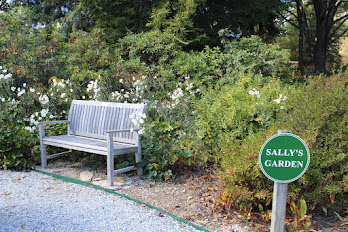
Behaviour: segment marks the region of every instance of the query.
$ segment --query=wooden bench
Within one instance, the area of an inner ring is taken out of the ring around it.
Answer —
[[[68,120],[43,122],[39,122],[39,128],[41,152],[41,162],[42,168],[47,168],[47,160],[75,150],[98,154],[107,156],[107,169],[108,183],[111,187],[113,184],[114,175],[136,169],[133,165],[119,170],[114,170],[114,156],[131,153],[135,153],[136,164],[142,160],[141,151],[141,137],[132,126],[130,115],[135,115],[140,113],[144,114],[146,109],[146,104],[117,103],[79,100],[73,100],[69,112]],[[51,136],[47,137],[45,135],[44,125],[53,124],[68,123],[68,131],[66,135]],[[47,155],[46,148],[47,145],[69,149],[69,151],[62,152],[57,154]],[[138,175],[142,175],[142,168],[138,167]]]

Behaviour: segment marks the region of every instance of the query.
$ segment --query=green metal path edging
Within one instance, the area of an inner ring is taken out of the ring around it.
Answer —
[[[129,200],[141,205],[145,205],[147,207],[158,211],[169,216],[174,219],[185,224],[194,228],[201,231],[210,232],[209,230],[203,228],[198,226],[175,215],[164,210],[141,201],[119,193],[109,189],[105,188],[86,182],[68,177],[63,176],[56,174],[47,172],[40,170],[33,170],[36,172],[44,174],[52,177],[58,179],[68,182],[94,188],[94,189],[104,191],[104,192],[117,195],[121,197]]]

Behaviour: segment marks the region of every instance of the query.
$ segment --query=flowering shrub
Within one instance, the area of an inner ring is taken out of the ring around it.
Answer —
[[[26,118],[26,113],[24,109],[25,105],[17,99],[25,94],[25,90],[26,84],[24,84],[22,88],[17,88],[12,86],[13,82],[12,75],[0,66],[0,120],[0,168],[5,169],[23,170],[32,168],[37,160],[34,151],[37,144],[37,139],[29,132],[33,130],[25,125],[27,125]]]
[[[222,168],[220,175],[223,182],[222,194],[232,201],[236,206],[252,204],[255,210],[260,203],[265,210],[270,208],[269,202],[272,198],[272,192],[273,182],[264,176],[258,164],[258,154],[262,145],[268,138],[277,133],[277,129],[289,129],[304,140],[308,146],[311,154],[310,164],[305,174],[298,180],[289,184],[288,195],[289,199],[299,199],[304,198],[308,204],[320,210],[328,207],[337,210],[344,210],[344,206],[347,205],[347,199],[344,195],[347,191],[347,174],[346,170],[348,162],[347,151],[348,131],[347,121],[348,117],[347,106],[348,102],[347,89],[347,72],[328,77],[321,76],[310,78],[307,84],[298,86],[295,91],[287,91],[284,97],[285,91],[281,91],[282,95],[268,103],[275,104],[278,108],[282,103],[285,108],[279,112],[277,118],[271,122],[268,128],[247,135],[244,140],[239,143],[235,143],[232,137],[226,138],[220,145],[222,157]],[[260,90],[261,98],[264,91]],[[279,92],[273,95],[278,96]]]
[[[248,135],[266,128],[271,122],[275,120],[280,112],[286,108],[286,98],[283,94],[288,94],[291,89],[290,87],[282,84],[277,79],[271,79],[264,81],[262,75],[245,74],[241,73],[239,77],[239,81],[232,85],[225,85],[220,88],[208,89],[203,92],[203,97],[196,104],[198,115],[195,126],[196,136],[195,150],[204,158],[204,162],[210,162],[219,163],[220,156],[221,144],[239,143]]]

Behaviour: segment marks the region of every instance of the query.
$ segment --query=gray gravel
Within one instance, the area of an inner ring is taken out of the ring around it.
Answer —
[[[64,182],[42,174],[34,172],[17,172],[0,170],[0,232],[7,231],[11,232],[18,231],[61,231],[130,231],[134,232],[157,231],[174,232],[199,231],[167,216],[160,217],[158,211],[152,210],[138,205],[131,201],[122,198],[116,195],[71,183]]]

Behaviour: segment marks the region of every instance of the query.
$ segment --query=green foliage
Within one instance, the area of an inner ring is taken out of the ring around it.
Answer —
[[[347,204],[347,199],[343,196],[347,191],[346,183],[347,179],[347,138],[348,134],[347,125],[347,87],[346,73],[340,73],[330,77],[319,76],[308,79],[307,85],[298,85],[295,91],[289,92],[284,111],[279,114],[276,120],[268,128],[257,133],[251,133],[239,144],[232,139],[226,139],[221,145],[222,169],[221,176],[226,186],[224,190],[238,204],[252,202],[258,204],[265,204],[272,194],[272,182],[263,175],[258,165],[258,152],[264,142],[271,136],[277,133],[277,129],[289,129],[304,140],[308,146],[311,153],[311,160],[307,172],[298,180],[289,185],[288,196],[293,199],[304,198],[309,204],[325,207],[329,206],[340,209],[344,208]],[[240,192],[246,193],[240,196]]]
[[[287,208],[288,210],[288,218],[286,219],[286,223],[285,230],[288,231],[308,231],[311,225],[311,216],[307,216],[307,205],[305,200],[303,199],[299,199],[296,204],[294,200],[292,200]]]
[[[225,85],[220,88],[212,88],[205,91],[202,98],[195,105],[199,113],[197,118],[195,127],[196,131],[198,149],[203,157],[213,157],[217,158],[221,148],[220,147],[227,142],[237,144],[250,134],[266,128],[269,124],[275,120],[281,111],[285,108],[284,103],[291,87],[283,86],[279,80],[273,79],[265,80],[261,75],[247,74],[241,73],[235,77],[238,81],[234,84]],[[279,99],[279,104],[274,100]]]
[[[33,168],[36,161],[38,157],[34,152],[35,148],[37,145],[37,140],[29,131],[25,129],[25,115],[19,102],[18,102],[13,99],[11,102],[0,102],[0,169],[9,169],[21,171]]]
[[[178,0],[176,1],[160,1],[159,6],[154,9],[151,15],[150,20],[147,26],[155,30],[159,30],[165,32],[175,34],[177,40],[184,44],[188,43],[186,38],[189,33],[194,31],[194,16],[196,15],[198,6],[203,4],[204,1],[200,0]]]
[[[123,38],[119,40],[119,44],[123,51],[124,58],[130,62],[137,62],[141,69],[142,68],[141,64],[146,65],[163,65],[169,62],[171,58],[173,58],[178,50],[180,50],[180,46],[176,40],[176,36],[172,33],[163,32],[163,33],[157,30],[154,30],[149,32],[136,34],[130,34]],[[147,71],[147,69],[144,70]]]
[[[227,60],[226,75],[229,81],[233,82],[238,76],[237,72],[248,72],[256,74],[260,73],[264,76],[271,76],[287,80],[291,78],[292,72],[292,68],[289,64],[290,60],[290,55],[289,50],[282,49],[276,44],[269,44],[262,42],[261,38],[254,36],[242,38],[238,41],[229,42],[228,40],[224,40],[225,48],[227,55]]]

